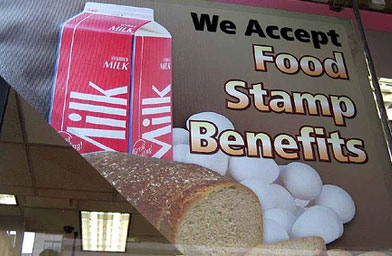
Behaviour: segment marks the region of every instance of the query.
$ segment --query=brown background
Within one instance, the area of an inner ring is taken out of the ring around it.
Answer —
[[[173,34],[173,67],[174,125],[183,127],[188,115],[203,111],[213,111],[223,114],[233,121],[237,131],[242,132],[248,130],[266,132],[273,136],[279,133],[296,134],[302,125],[324,126],[328,132],[339,130],[344,138],[362,138],[370,160],[365,165],[315,162],[307,162],[321,173],[324,184],[335,184],[344,188],[352,195],[357,207],[357,213],[355,219],[345,226],[344,236],[329,246],[350,249],[386,249],[392,247],[392,210],[390,198],[390,161],[388,157],[367,78],[367,72],[362,53],[350,21],[332,18],[324,18],[308,15],[251,8],[240,8],[236,10],[208,9],[192,7],[177,7],[175,22],[165,14],[166,7],[156,11],[157,20]],[[265,88],[349,96],[355,103],[358,115],[353,119],[347,120],[347,126],[342,128],[336,127],[332,118],[270,113],[260,113],[252,107],[244,111],[234,111],[225,109],[226,95],[223,90],[224,83],[230,79],[242,79],[250,83],[263,82]],[[267,72],[254,72],[251,47],[253,43],[270,45],[274,46],[276,52],[288,52],[298,57],[307,54],[323,59],[332,55],[332,51],[336,50],[344,52],[350,80],[334,80],[325,75],[318,78],[312,78],[300,73],[293,75],[285,75],[270,64]],[[327,31],[334,28],[340,35],[341,48],[337,48],[330,44],[317,49],[303,43],[243,36],[247,23],[249,19],[256,19],[265,26],[271,24],[305,29]],[[233,20],[237,26],[237,35],[227,35],[223,33],[195,32],[190,17],[190,11],[218,15],[223,19]],[[289,162],[278,158],[278,164],[284,164]],[[233,9],[226,5],[226,9]]]

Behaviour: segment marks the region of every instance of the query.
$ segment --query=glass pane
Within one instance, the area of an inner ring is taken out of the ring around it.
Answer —
[[[243,256],[252,249],[255,255],[298,255],[298,249],[314,255],[326,250],[341,249],[358,256],[365,252],[376,251],[391,255],[392,241],[391,164],[377,111],[361,42],[349,1],[234,1],[230,0],[202,1],[103,1],[154,9],[137,9],[90,3],[82,15],[77,15],[85,6],[86,0],[29,1],[15,0],[2,5],[0,12],[0,73],[12,87],[7,101],[0,99],[0,212],[0,256],[174,255]],[[360,1],[365,27],[388,113],[392,113],[392,75],[389,61],[392,57],[391,17],[389,1]],[[114,154],[108,160],[101,151],[122,151],[143,156],[170,158],[172,150],[175,163],[138,157],[129,162],[129,155]],[[93,167],[79,155],[92,152],[101,156]],[[171,40],[169,46],[162,51],[149,40]],[[146,69],[156,70],[145,75]]]

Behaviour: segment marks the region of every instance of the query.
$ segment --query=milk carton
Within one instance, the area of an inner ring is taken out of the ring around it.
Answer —
[[[86,153],[100,151],[118,151],[160,158],[172,159],[172,117],[171,36],[166,29],[154,21],[154,14],[152,9],[107,4],[87,3],[84,11],[64,22],[61,26],[49,117],[49,122],[54,129],[80,153]]]

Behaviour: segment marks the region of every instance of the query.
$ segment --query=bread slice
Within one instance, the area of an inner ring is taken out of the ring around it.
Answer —
[[[367,252],[365,253],[357,255],[359,256],[389,256],[388,254],[380,252]]]
[[[327,256],[353,256],[353,254],[347,251],[338,249],[332,249],[327,251]]]
[[[256,195],[244,186],[203,167],[151,158],[136,156],[124,153],[110,152],[84,154],[85,159],[103,175],[114,187],[124,197],[172,243],[185,255],[221,256],[234,255],[242,255],[248,250],[261,242],[263,237],[262,226],[262,215],[260,204]]]
[[[286,241],[274,243],[264,244],[260,244],[255,247],[248,252],[245,256],[322,256],[326,255],[326,248],[325,243],[323,239],[319,237],[310,237],[306,238],[302,238],[292,239]]]

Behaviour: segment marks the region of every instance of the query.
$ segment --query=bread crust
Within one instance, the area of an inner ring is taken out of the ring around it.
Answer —
[[[353,256],[353,254],[347,251],[339,249],[332,249],[327,251],[327,256]]]
[[[179,225],[186,214],[193,204],[210,193],[231,186],[240,187],[245,190],[258,201],[257,196],[246,187],[201,166],[168,161],[160,159],[143,157],[133,155],[125,153],[113,152],[96,152],[82,155],[101,175],[107,179],[122,196],[129,202],[155,227],[172,243],[176,243],[176,236]],[[261,209],[259,205],[260,215],[260,232],[262,235],[262,220]],[[260,236],[260,243],[262,240],[262,236]]]

